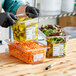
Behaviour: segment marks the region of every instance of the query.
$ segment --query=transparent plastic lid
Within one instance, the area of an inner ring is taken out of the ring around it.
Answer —
[[[70,34],[66,33],[66,36],[47,36],[40,30],[38,30],[45,39],[48,38],[60,38],[58,37],[64,38],[62,37],[66,38],[70,38],[72,36]]]
[[[43,43],[37,42],[36,41],[31,41],[31,43],[34,42],[37,43],[38,45],[41,46],[41,48],[37,48],[37,49],[30,49],[30,50],[28,50],[24,48],[22,46],[17,45],[16,43],[14,43],[15,41],[11,41],[10,39],[6,39],[5,42],[7,42],[8,45],[10,45],[11,44],[11,46],[14,46],[23,50],[25,50],[27,51],[30,52],[30,51],[38,51],[39,50],[47,49],[51,47],[48,47],[45,45]],[[20,44],[24,44],[24,43],[20,43]],[[19,42],[16,41],[18,44]],[[26,42],[25,42],[26,43]],[[31,45],[31,44],[30,45]]]
[[[29,25],[34,24],[39,22],[39,18],[38,17],[36,18],[32,18],[26,17],[24,13],[23,14],[19,14],[15,16],[19,18],[18,23],[25,23],[27,27],[28,24]]]

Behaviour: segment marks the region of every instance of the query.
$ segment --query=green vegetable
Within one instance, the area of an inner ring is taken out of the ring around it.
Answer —
[[[43,27],[43,25],[40,26]]]
[[[45,26],[44,28],[42,24],[41,28],[42,26],[42,30],[41,31],[47,36],[64,36],[64,33],[63,33],[61,28],[59,26],[51,25],[45,25]],[[59,38],[50,38],[50,40],[49,41],[53,43],[54,43],[58,42],[56,43],[60,42],[59,43],[64,41],[65,39],[61,37],[57,37]]]
[[[46,36],[49,36],[49,31],[47,30],[45,30],[44,33]]]
[[[46,28],[47,30],[48,26],[46,24],[44,28]]]
[[[48,30],[49,34],[53,34],[53,30],[51,29]]]
[[[65,39],[62,38],[57,38],[57,41],[61,41]]]
[[[57,30],[53,30],[53,33],[57,33]]]

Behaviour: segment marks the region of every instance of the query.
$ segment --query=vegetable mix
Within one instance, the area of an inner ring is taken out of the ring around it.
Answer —
[[[48,49],[47,53],[47,57],[60,57],[65,56],[66,44],[66,33],[62,30],[61,26],[57,25],[47,25],[43,26],[43,24],[40,29],[46,36],[47,44],[48,47],[50,47],[52,48]]]

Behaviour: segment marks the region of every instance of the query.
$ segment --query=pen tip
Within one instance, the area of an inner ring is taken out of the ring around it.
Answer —
[[[45,68],[45,70],[48,70],[48,68]]]

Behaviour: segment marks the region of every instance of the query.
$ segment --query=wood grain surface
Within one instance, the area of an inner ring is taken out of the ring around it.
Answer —
[[[73,39],[67,42],[67,49],[66,56],[61,58],[54,58],[46,59],[44,63],[34,64],[27,64],[9,55],[9,53],[6,53],[0,54],[0,76],[76,76],[76,39]],[[53,64],[54,62],[58,63],[47,71],[45,69],[47,66]]]

